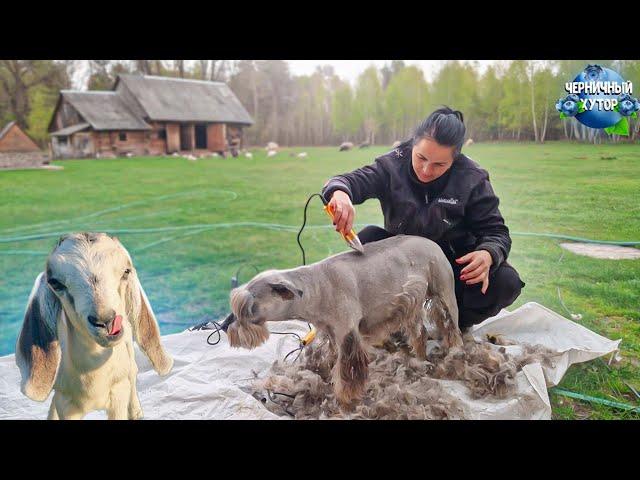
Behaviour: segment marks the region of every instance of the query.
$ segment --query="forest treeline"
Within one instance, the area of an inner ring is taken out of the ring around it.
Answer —
[[[72,88],[72,78],[80,71],[86,73],[86,88],[96,90],[111,89],[118,73],[138,73],[227,82],[257,123],[245,132],[247,145],[263,145],[270,141],[285,145],[334,145],[344,142],[386,144],[407,138],[417,123],[439,105],[445,104],[464,112],[469,137],[477,141],[523,141],[572,140],[590,142],[615,141],[638,141],[640,120],[631,118],[630,137],[609,136],[602,131],[586,128],[573,118],[561,119],[555,108],[556,101],[565,95],[564,86],[589,64],[595,63],[615,70],[640,89],[640,61],[625,60],[515,61],[498,62],[482,70],[477,62],[447,61],[427,81],[421,68],[398,61],[390,61],[380,69],[372,65],[361,73],[353,85],[336,75],[332,67],[319,65],[311,75],[292,75],[287,61],[267,60],[228,61],[224,60],[101,60],[79,61],[25,60],[0,60],[0,128],[8,121],[15,120],[43,147],[48,141],[47,128],[60,90]]]

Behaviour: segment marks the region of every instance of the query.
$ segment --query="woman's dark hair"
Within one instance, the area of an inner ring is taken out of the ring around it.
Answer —
[[[414,133],[413,140],[414,145],[424,138],[429,138],[435,140],[438,144],[448,146],[455,146],[458,153],[461,151],[463,144],[466,131],[463,115],[460,111],[444,106],[433,112],[424,120],[419,124]]]

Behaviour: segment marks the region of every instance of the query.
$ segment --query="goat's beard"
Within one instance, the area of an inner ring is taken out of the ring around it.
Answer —
[[[257,324],[235,321],[228,328],[227,333],[230,345],[236,348],[240,347],[249,349],[253,349],[265,343],[269,337],[269,331],[264,323]]]

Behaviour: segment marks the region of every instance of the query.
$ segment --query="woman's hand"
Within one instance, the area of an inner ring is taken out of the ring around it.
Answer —
[[[348,194],[340,190],[336,190],[333,194],[328,206],[334,211],[334,220],[335,230],[346,235],[351,231],[355,217],[355,209]]]
[[[459,264],[469,263],[468,265],[461,270],[460,280],[464,280],[467,285],[470,285],[482,282],[482,287],[481,292],[485,294],[489,285],[489,270],[493,262],[491,255],[487,250],[477,250],[469,253],[455,260]]]

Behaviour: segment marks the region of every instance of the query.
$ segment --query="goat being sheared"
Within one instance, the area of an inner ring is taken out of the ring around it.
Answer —
[[[344,252],[310,265],[287,270],[273,270],[265,271],[231,292],[232,320],[227,329],[230,345],[234,347],[254,348],[265,342],[270,335],[265,322],[298,319],[311,323],[321,332],[328,336],[338,356],[332,371],[333,385],[336,396],[345,407],[362,396],[368,376],[369,357],[367,346],[383,343],[392,333],[400,331],[406,335],[414,353],[420,359],[426,359],[427,332],[425,326],[427,318],[437,326],[444,350],[463,346],[458,324],[458,312],[454,288],[454,278],[450,264],[437,244],[423,237],[399,235],[394,237],[364,245],[364,254]]]

